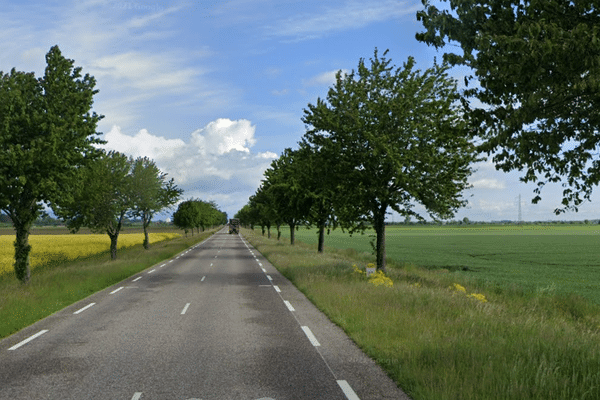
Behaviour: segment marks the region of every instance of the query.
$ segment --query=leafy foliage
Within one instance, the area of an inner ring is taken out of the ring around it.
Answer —
[[[46,55],[45,76],[37,80],[33,74],[11,70],[10,74],[0,73],[0,208],[11,218],[16,232],[15,249],[15,270],[17,278],[26,284],[30,279],[29,254],[31,248],[28,242],[29,231],[42,209],[41,202],[52,204],[61,204],[69,201],[67,190],[73,183],[79,168],[98,151],[91,145],[102,142],[96,137],[97,122],[103,117],[91,111],[95,89],[95,79],[87,74],[82,76],[80,67],[73,68],[74,61],[64,58],[58,47],[54,45]]]
[[[385,268],[385,215],[389,206],[402,215],[412,215],[423,219],[414,209],[415,203],[421,203],[432,218],[449,218],[456,209],[466,204],[461,194],[468,186],[467,179],[472,171],[470,164],[477,159],[462,111],[457,103],[460,98],[455,83],[447,75],[447,66],[437,64],[423,72],[413,70],[415,62],[410,57],[402,68],[395,68],[389,59],[379,58],[376,50],[369,68],[361,58],[357,71],[344,76],[338,71],[335,85],[329,90],[326,102],[319,98],[316,105],[309,104],[302,121],[312,127],[305,136],[308,143],[337,152],[335,174],[334,178],[337,183],[334,207],[339,222],[347,227],[362,221],[372,222],[377,234],[377,268]]]
[[[447,0],[450,10],[443,10],[433,6],[429,0],[422,0],[425,8],[416,15],[427,31],[416,34],[417,39],[439,49],[457,42],[463,53],[447,52],[443,57],[452,65],[462,65],[472,68],[474,75],[465,78],[466,83],[474,84],[464,94],[478,100],[485,106],[470,110],[477,124],[486,129],[480,149],[492,156],[497,168],[507,172],[513,170],[523,171],[522,182],[538,182],[533,202],[538,203],[543,185],[552,182],[561,182],[564,188],[561,208],[554,210],[558,214],[570,209],[576,210],[581,203],[590,199],[593,187],[600,182],[600,160],[597,156],[600,146],[600,116],[597,111],[600,107],[600,11],[595,1],[544,0]]]

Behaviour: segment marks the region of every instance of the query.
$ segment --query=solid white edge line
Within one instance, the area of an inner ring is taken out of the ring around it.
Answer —
[[[45,329],[37,333],[22,341],[8,349],[9,350],[15,350],[18,348],[31,341],[45,333],[49,331]]]
[[[186,303],[186,304],[181,312],[181,315],[184,315],[186,312],[191,303]]]
[[[131,282],[135,282],[143,277],[140,277],[142,276],[138,277]]]
[[[301,327],[305,334],[306,335],[313,346],[320,346],[320,344],[308,326],[301,326]]]
[[[142,392],[135,392],[131,400],[139,400],[141,398],[142,394]]]
[[[122,288],[123,290],[123,287],[119,287],[119,288],[114,290],[111,292],[109,293],[112,294],[113,294],[121,290]]]
[[[289,310],[290,311],[295,311],[294,307],[293,307],[289,301],[285,300],[284,301],[285,304]]]
[[[280,288],[276,285],[273,285],[273,286],[278,293],[280,293],[281,292]]]
[[[350,386],[347,381],[343,380],[337,380],[337,382],[340,387],[348,399],[349,400],[360,400],[360,399]]]
[[[82,312],[96,304],[96,303],[92,302],[94,303],[91,303],[84,307],[74,312],[73,314],[78,314]]]

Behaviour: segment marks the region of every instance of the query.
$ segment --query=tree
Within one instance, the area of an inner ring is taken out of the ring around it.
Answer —
[[[130,173],[133,161],[126,156],[115,151],[110,151],[94,161],[80,171],[80,180],[72,189],[72,199],[70,203],[66,203],[62,206],[54,209],[55,213],[64,220],[68,228],[74,233],[84,226],[88,227],[94,232],[107,233],[111,241],[110,246],[111,260],[116,260],[117,254],[118,238],[126,215],[132,208],[134,204],[133,179]]]
[[[132,180],[131,184],[132,192],[132,208],[129,212],[131,216],[141,218],[144,232],[144,240],[143,245],[145,249],[149,249],[149,242],[148,227],[153,216],[158,212],[175,204],[180,197],[183,191],[174,184],[174,180],[166,180],[167,174],[160,171],[153,160],[146,157],[139,157],[133,161],[131,171]]]
[[[42,210],[42,202],[52,205],[70,201],[68,188],[73,184],[78,169],[97,152],[93,144],[103,142],[96,137],[97,122],[103,117],[91,111],[96,80],[87,74],[82,77],[80,67],[73,68],[74,61],[64,58],[57,46],[53,46],[46,55],[46,67],[44,76],[37,80],[33,73],[18,72],[13,68],[9,74],[0,73],[0,207],[11,219],[16,233],[15,248],[15,274],[21,282],[28,283],[30,279],[30,269],[29,256],[31,248],[28,241],[30,229]]]
[[[274,212],[273,219],[279,219],[288,225],[290,229],[290,244],[295,245],[295,230],[297,226],[305,221],[310,208],[310,198],[308,193],[301,183],[301,171],[302,165],[296,157],[296,153],[287,147],[280,157],[272,162],[270,167],[264,173],[265,179],[263,186],[263,190],[268,193],[271,205],[271,211]]]
[[[344,76],[338,71],[335,84],[327,93],[327,103],[319,98],[316,105],[310,104],[304,111],[303,121],[311,127],[305,136],[307,141],[339,151],[335,179],[338,183],[334,203],[336,216],[343,225],[363,221],[372,223],[376,233],[376,259],[378,268],[385,271],[385,216],[389,207],[404,216],[411,215],[424,219],[414,208],[415,203],[420,203],[433,218],[446,218],[467,202],[460,195],[468,186],[467,179],[472,171],[470,165],[476,158],[458,102],[459,96],[455,82],[446,76],[447,66],[437,65],[423,72],[413,70],[415,59],[409,58],[402,68],[395,68],[385,56],[380,59],[376,49],[370,67],[361,58],[357,71]]]
[[[497,168],[507,172],[513,170],[525,171],[521,181],[538,183],[532,203],[538,203],[543,186],[550,182],[561,182],[564,188],[561,208],[555,210],[556,214],[572,209],[576,211],[582,202],[590,199],[593,187],[600,182],[600,160],[596,156],[600,147],[600,115],[597,111],[600,106],[600,10],[595,1],[541,0],[448,0],[450,10],[440,10],[428,0],[421,0],[426,8],[416,15],[427,31],[416,34],[417,40],[441,49],[448,43],[459,44],[463,54],[448,52],[443,57],[452,65],[462,65],[472,68],[474,75],[465,78],[466,83],[477,84],[465,91],[465,96],[474,98],[483,103],[483,107],[470,110],[477,124],[484,128],[480,150],[492,156]]]
[[[316,226],[318,237],[317,252],[322,253],[324,249],[325,230],[335,229],[337,225],[337,220],[335,216],[333,202],[336,192],[336,187],[338,183],[335,178],[338,165],[336,161],[339,153],[339,149],[313,145],[304,140],[302,140],[299,148],[294,154],[294,162],[298,167],[296,169],[300,185],[305,190],[309,208],[306,219],[309,224]]]
[[[173,215],[173,224],[180,229],[184,230],[187,237],[188,230],[192,229],[192,237],[193,235],[193,229],[196,225],[198,217],[198,210],[193,200],[188,200],[179,204],[179,205],[176,211]]]

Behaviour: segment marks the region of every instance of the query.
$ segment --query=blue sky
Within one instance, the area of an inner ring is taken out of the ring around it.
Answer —
[[[149,156],[185,190],[185,196],[213,200],[231,216],[244,205],[259,185],[264,169],[287,147],[294,147],[306,130],[300,119],[307,104],[325,96],[337,70],[350,70],[356,67],[360,58],[369,58],[376,47],[382,52],[389,48],[389,56],[398,67],[410,56],[415,57],[418,68],[425,69],[443,55],[415,40],[415,33],[423,29],[415,17],[422,4],[417,0],[333,0],[129,1],[95,0],[61,1],[10,1],[0,9],[0,70],[7,72],[12,68],[42,75],[45,64],[44,56],[53,45],[58,44],[63,54],[96,78],[99,92],[95,98],[94,111],[105,116],[98,127],[109,148],[134,156]],[[533,186],[519,183],[518,172],[507,174],[496,171],[491,163],[483,162],[470,180],[474,188],[465,193],[470,205],[455,216],[479,220],[518,219],[517,197],[521,194],[523,219],[532,220],[600,218],[600,210],[592,203],[584,205],[579,212],[556,217],[551,211],[560,205],[560,187],[544,188],[542,203],[531,205]],[[455,70],[452,75],[460,79],[465,71]]]

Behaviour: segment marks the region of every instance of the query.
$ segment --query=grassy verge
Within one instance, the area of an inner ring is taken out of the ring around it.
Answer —
[[[474,286],[473,280],[457,281],[461,277],[444,270],[426,269],[408,265],[389,265],[387,274],[394,282],[392,287],[376,286],[369,282],[362,273],[354,272],[353,263],[364,269],[370,257],[352,250],[329,249],[320,256],[313,247],[299,243],[293,247],[283,241],[262,237],[258,231],[242,230],[247,239],[333,321],[345,330],[348,335],[394,379],[396,383],[414,399],[595,399],[600,397],[600,307],[577,295],[524,291],[516,286]]]
[[[212,230],[191,236],[154,243],[149,250],[144,250],[141,245],[119,250],[117,261],[110,261],[108,252],[85,259],[37,268],[32,272],[31,282],[25,287],[11,274],[0,275],[0,338],[5,337],[67,306],[120,281],[180,252],[194,244],[203,240],[216,231]]]

